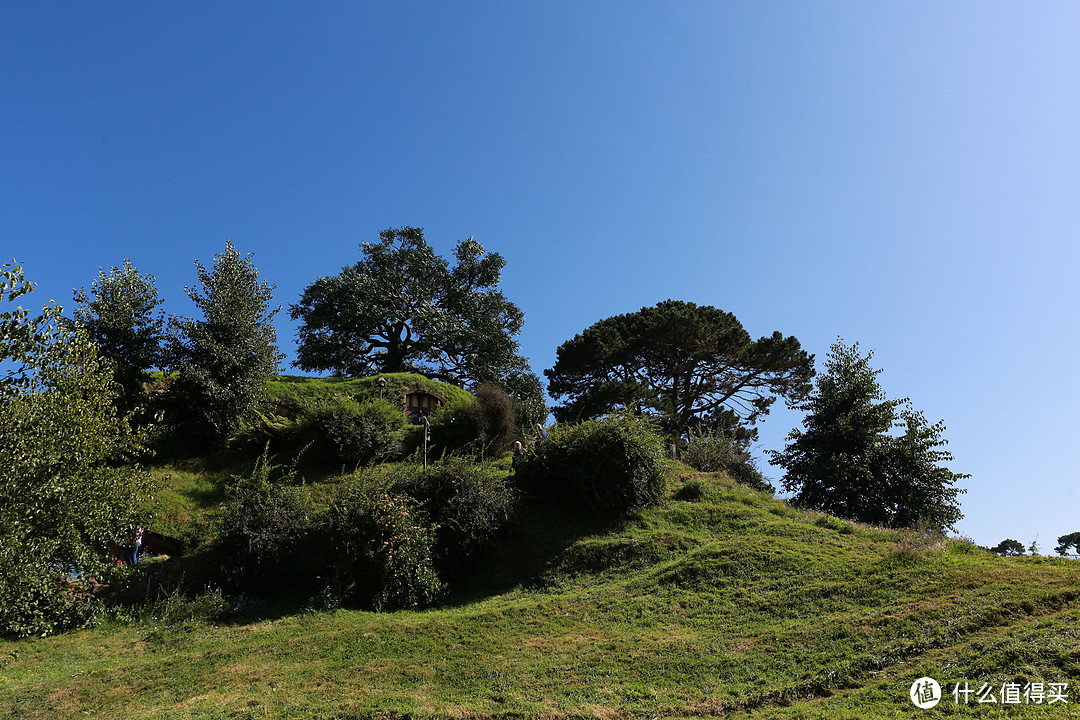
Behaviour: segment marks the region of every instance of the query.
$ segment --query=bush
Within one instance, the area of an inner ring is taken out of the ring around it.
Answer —
[[[553,433],[519,464],[519,472],[523,481],[533,493],[545,498],[575,503],[599,515],[622,515],[634,509],[657,503],[664,497],[666,468],[662,440],[651,423],[646,419],[627,416],[618,416],[595,420],[590,420],[557,433]]]
[[[445,565],[451,565],[470,556],[488,544],[516,519],[519,493],[508,482],[505,476],[489,465],[478,464],[463,458],[451,457],[430,466],[427,470],[411,473],[395,482],[394,490],[412,498],[437,526],[438,555]]]
[[[269,465],[265,452],[249,477],[239,479],[225,508],[221,521],[221,530],[213,546],[221,557],[221,567],[227,579],[236,584],[250,584],[269,579],[270,574],[290,565],[284,561],[294,553],[311,526],[311,501],[304,490],[270,478],[279,467]]]
[[[347,488],[329,511],[329,528],[337,553],[337,565],[335,575],[336,593],[341,600],[379,611],[414,607],[430,603],[442,592],[442,584],[434,570],[433,555],[435,528],[420,521],[416,509],[406,496],[374,491],[357,483]]]
[[[82,627],[91,623],[100,612],[102,606],[81,583],[70,580],[58,567],[44,564],[31,557],[21,555],[12,548],[0,546],[0,605],[0,636],[8,635],[17,637],[44,636]]]
[[[376,398],[360,401],[347,397],[337,397],[315,413],[315,426],[330,445],[338,460],[342,462],[362,465],[398,458],[403,452],[407,421],[401,410],[387,402]]]
[[[511,398],[498,386],[484,382],[475,389],[475,401],[448,405],[431,416],[433,450],[438,453],[469,451],[482,455],[487,454],[496,455],[506,452],[512,446],[516,432],[516,418]]]
[[[681,458],[689,466],[701,472],[709,472],[726,471],[733,465],[749,458],[745,445],[733,436],[724,432],[708,430],[700,432],[691,432]]]
[[[690,434],[682,453],[682,460],[691,467],[701,472],[725,472],[741,484],[769,494],[774,494],[775,489],[762,475],[748,449],[747,442],[725,432],[709,430]]]

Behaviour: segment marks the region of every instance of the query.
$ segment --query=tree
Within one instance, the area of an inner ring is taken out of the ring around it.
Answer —
[[[275,346],[276,332],[272,320],[279,308],[271,309],[273,286],[259,280],[259,271],[253,266],[251,253],[242,257],[227,240],[225,253],[215,256],[212,272],[195,261],[201,288],[184,288],[188,295],[203,314],[203,319],[171,318],[168,345],[171,366],[178,374],[169,391],[184,417],[180,419],[185,431],[195,435],[195,439],[221,444],[233,434],[240,418],[251,410],[265,391],[265,381],[277,373],[281,355]]]
[[[567,397],[566,403],[554,411],[559,420],[594,418],[622,409],[663,416],[670,431],[682,435],[691,427],[731,429],[738,425],[753,436],[752,425],[767,412],[778,396],[793,402],[809,391],[814,362],[793,336],[785,338],[778,332],[754,341],[733,315],[713,307],[669,299],[654,306],[599,321],[558,348],[555,366],[545,371],[552,397]]]
[[[63,321],[60,307],[49,304],[35,318],[22,309],[0,312],[0,364],[9,369],[0,381],[0,634],[41,635],[79,625],[93,616],[94,603],[67,581],[70,568],[91,575],[104,566],[101,549],[124,541],[135,526],[141,506],[151,498],[152,486],[148,473],[120,464],[142,452],[142,434],[134,432],[114,404],[116,389],[109,368],[83,330]],[[0,301],[9,302],[33,289],[19,268],[5,264],[0,270]]]
[[[1058,544],[1054,549],[1059,555],[1064,556],[1068,555],[1070,547],[1074,548],[1077,554],[1080,554],[1080,531],[1058,537]]]
[[[92,341],[97,344],[102,355],[112,363],[114,379],[120,386],[120,405],[125,410],[133,409],[145,399],[144,384],[149,379],[147,371],[161,365],[161,346],[165,322],[162,314],[154,314],[155,309],[162,301],[158,296],[153,275],[141,275],[129,260],[125,260],[122,268],[112,267],[108,275],[100,267],[98,279],[94,281],[89,296],[84,288],[74,292],[74,299],[79,304],[74,313],[76,323],[83,327]]]
[[[300,321],[297,366],[308,371],[329,371],[341,376],[366,376],[379,373],[416,372],[457,384],[499,381],[515,371],[528,370],[514,339],[523,325],[523,313],[496,288],[505,262],[499,254],[486,252],[481,244],[470,238],[455,247],[456,264],[452,269],[424,240],[422,228],[403,227],[380,232],[380,243],[361,243],[364,259],[331,277],[321,277],[304,290],[300,302],[290,307],[291,318]]]
[[[808,412],[803,422],[804,430],[792,430],[784,451],[770,451],[773,463],[787,470],[782,482],[785,490],[796,493],[793,503],[853,520],[892,527],[906,527],[922,522],[940,529],[951,528],[962,516],[955,497],[964,491],[954,487],[956,481],[970,476],[951,472],[940,464],[952,460],[951,454],[938,448],[947,443],[942,437],[944,423],[928,424],[923,414],[912,409],[907,399],[887,400],[876,378],[882,372],[870,367],[871,354],[860,356],[857,343],[849,348],[839,339],[831,348],[826,372],[817,378],[815,389],[797,408]]]
[[[1004,557],[1017,556],[1024,555],[1025,548],[1022,543],[1014,539],[1008,538],[999,543],[996,547],[990,549],[991,551]]]

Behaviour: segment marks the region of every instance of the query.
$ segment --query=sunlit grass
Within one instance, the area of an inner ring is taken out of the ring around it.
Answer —
[[[961,541],[859,525],[796,509],[716,476],[701,476],[703,491],[695,501],[677,501],[639,513],[617,527],[575,528],[575,518],[548,507],[525,516],[515,538],[489,553],[490,576],[435,609],[384,614],[344,610],[282,614],[271,607],[216,607],[212,597],[190,614],[180,608],[45,640],[0,643],[0,717],[224,718],[495,717],[683,717],[732,714],[794,718],[920,717],[906,694],[916,677],[1001,683],[1020,678],[1048,682],[1080,682],[1080,563],[1050,558],[1000,558]],[[1060,704],[1011,706],[1008,717],[1070,717]],[[939,712],[994,717],[983,708],[954,708],[949,697]],[[195,505],[200,478],[178,479]]]

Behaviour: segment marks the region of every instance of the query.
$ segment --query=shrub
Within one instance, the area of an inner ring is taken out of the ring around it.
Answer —
[[[376,397],[361,402],[348,397],[338,397],[328,403],[315,414],[315,425],[329,443],[338,460],[359,465],[394,459],[400,456],[403,450],[407,421],[400,409]]]
[[[496,385],[485,383],[475,388],[475,401],[447,405],[431,416],[433,446],[436,452],[471,451],[476,453],[497,455],[507,451],[512,445],[517,431],[515,414],[512,400],[503,389]]]
[[[542,497],[576,503],[599,515],[620,515],[637,508],[658,502],[664,497],[666,468],[662,441],[651,422],[646,419],[627,416],[616,416],[597,420],[590,420],[557,433],[553,433],[519,464],[519,473],[532,492]]]
[[[271,479],[272,474],[280,468],[269,465],[265,452],[249,477],[239,479],[224,510],[221,522],[221,530],[213,546],[222,558],[221,567],[227,579],[238,584],[247,584],[268,579],[270,574],[287,565],[283,561],[295,552],[301,540],[310,528],[311,502],[304,489]]]
[[[769,494],[774,494],[775,489],[763,476],[750,453],[745,440],[721,431],[708,430],[700,432],[691,432],[682,453],[682,460],[691,467],[702,472],[725,472],[741,484]]]
[[[0,636],[9,635],[18,637],[43,636],[86,626],[92,622],[101,610],[101,604],[78,582],[73,581],[55,565],[51,566],[37,561],[35,557],[22,555],[11,548],[0,545],[0,567],[4,568],[0,576]]]
[[[427,470],[410,473],[396,482],[393,490],[410,496],[438,527],[436,534],[439,555],[445,564],[451,565],[468,557],[489,543],[516,519],[519,493],[508,482],[506,477],[490,465],[479,464],[460,457],[451,457],[430,465]]]
[[[770,495],[775,495],[775,488],[765,477],[757,466],[756,460],[748,456],[743,460],[734,464],[727,469],[727,473],[740,484]]]
[[[730,434],[719,431],[708,430],[700,432],[691,432],[682,454],[682,460],[691,467],[701,472],[714,472],[728,470],[731,466],[748,458],[745,445]]]
[[[426,604],[437,598],[443,587],[434,569],[433,554],[435,527],[421,522],[416,509],[406,496],[374,491],[354,483],[346,489],[330,509],[328,519],[329,528],[337,553],[337,563],[334,581],[341,600],[379,611],[413,607]]]

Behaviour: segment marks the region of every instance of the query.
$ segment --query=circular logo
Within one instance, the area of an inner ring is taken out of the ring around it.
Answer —
[[[921,677],[912,684],[909,694],[911,700],[915,705],[921,709],[930,709],[936,706],[941,700],[941,689],[939,684],[935,679],[928,677]]]

